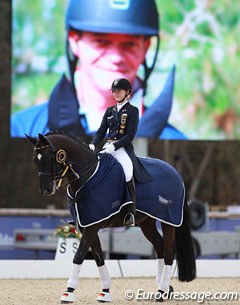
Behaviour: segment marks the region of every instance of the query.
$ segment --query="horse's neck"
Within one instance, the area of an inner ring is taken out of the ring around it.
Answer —
[[[96,160],[96,163],[92,164],[92,165],[87,172],[82,174],[78,171],[76,171],[76,174],[80,176],[79,177],[75,177],[77,176],[73,173],[68,177],[69,185],[69,192],[73,198],[74,197],[77,195],[77,191],[81,189],[95,174],[96,173],[98,168],[99,162],[100,161]]]
[[[72,173],[68,176],[68,181],[70,185],[71,194],[74,196],[77,191],[78,190],[92,177],[95,172],[98,165],[98,159],[97,155],[93,153],[89,150],[89,151],[84,147],[80,146],[71,152],[72,154],[71,163],[71,169]]]

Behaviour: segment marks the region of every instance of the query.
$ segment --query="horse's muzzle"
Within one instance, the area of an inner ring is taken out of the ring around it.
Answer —
[[[54,180],[52,183],[49,183],[45,185],[40,183],[40,193],[44,196],[50,196],[55,194],[56,192],[56,184]]]

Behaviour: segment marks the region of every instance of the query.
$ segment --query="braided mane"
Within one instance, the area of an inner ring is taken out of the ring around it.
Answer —
[[[59,130],[54,130],[52,131],[51,131],[45,134],[45,136],[58,135],[60,135],[68,137],[87,147],[89,146],[84,142],[77,136],[73,135],[74,134],[69,133]]]

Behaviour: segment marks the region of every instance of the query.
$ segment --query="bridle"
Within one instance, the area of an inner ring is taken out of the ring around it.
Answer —
[[[45,172],[39,171],[38,174],[39,177],[43,176],[47,176],[52,177],[52,180],[55,185],[57,190],[69,184],[70,185],[78,180],[82,180],[84,181],[81,181],[81,186],[83,186],[91,177],[90,178],[83,180],[83,179],[86,175],[87,175],[95,168],[99,161],[99,159],[93,160],[95,161],[86,166],[81,170],[81,174],[76,171],[73,167],[74,163],[72,162],[67,161],[67,155],[66,151],[62,149],[54,150],[52,144],[48,144],[43,146],[34,148],[36,155],[38,150],[42,150],[46,148],[51,148],[51,154],[50,152],[51,159],[53,163],[53,171],[51,172]],[[67,184],[63,184],[63,179],[68,177],[69,176],[73,176],[74,178],[66,183]],[[42,151],[41,155],[49,155],[49,153],[45,154]]]

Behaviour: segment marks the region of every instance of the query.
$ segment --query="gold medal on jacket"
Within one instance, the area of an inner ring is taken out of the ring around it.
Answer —
[[[125,113],[124,112],[121,116],[121,124],[124,125],[126,124],[127,118],[128,115]]]
[[[124,112],[121,116],[120,130],[119,131],[120,134],[124,134],[124,130],[126,127],[127,116],[129,116],[125,113]]]

